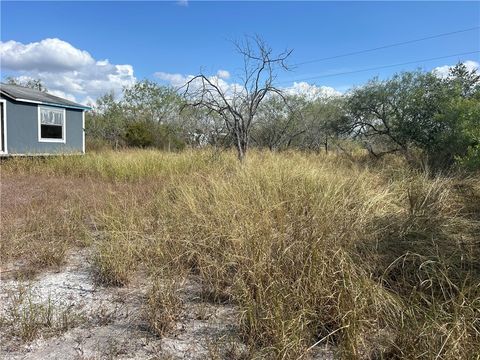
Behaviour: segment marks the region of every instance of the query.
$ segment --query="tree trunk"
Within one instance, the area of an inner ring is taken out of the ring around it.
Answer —
[[[245,158],[245,154],[241,148],[242,147],[238,147],[237,150],[237,156],[239,161],[242,162],[243,162]]]
[[[236,140],[237,155],[240,162],[243,162],[246,156],[247,151],[248,147],[248,135],[243,131],[239,131],[235,133],[236,138],[237,142]]]

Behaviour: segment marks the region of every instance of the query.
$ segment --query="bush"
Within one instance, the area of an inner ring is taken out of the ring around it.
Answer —
[[[468,170],[480,170],[480,143],[479,145],[471,146],[467,149],[467,153],[463,156],[461,157],[457,157],[457,161],[460,166]]]
[[[185,142],[178,137],[179,132],[174,126],[139,121],[138,122],[134,122],[127,125],[125,135],[125,139],[128,146],[145,148],[148,147],[154,147],[164,150],[173,151],[185,149]]]
[[[139,147],[145,148],[150,147],[154,144],[154,128],[153,124],[141,121],[138,121],[129,123],[126,127],[125,134],[125,139],[128,146]]]

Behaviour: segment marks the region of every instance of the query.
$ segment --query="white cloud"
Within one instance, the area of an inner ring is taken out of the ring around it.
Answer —
[[[294,82],[292,86],[281,89],[287,94],[304,96],[309,100],[314,100],[320,98],[339,96],[343,94],[332,87],[311,85],[306,82]],[[237,83],[231,83],[224,81],[230,77],[230,73],[224,70],[220,70],[214,75],[207,78],[227,93],[240,92],[244,90],[241,85]],[[154,76],[159,79],[166,82],[175,88],[183,87],[186,83],[194,77],[193,75],[185,75],[178,73],[155,72]],[[200,82],[198,82],[192,87],[200,86]]]
[[[450,69],[451,69],[456,65],[445,65],[443,66],[437,67],[432,70],[432,72],[438,76],[438,77],[445,78],[449,76]],[[477,61],[468,60],[463,62],[463,63],[466,67],[468,71],[477,70],[478,70],[480,65]]]
[[[194,75],[185,75],[177,73],[155,72],[154,76],[159,79],[166,82],[173,87],[179,89],[184,87],[186,83],[194,78]],[[228,83],[225,79],[227,75],[230,76],[229,72],[224,70],[219,70],[216,75],[209,76],[208,80],[217,86],[224,91],[227,95],[232,93],[237,90],[237,91],[242,87],[238,84],[234,83]],[[190,89],[198,89],[201,85],[201,80],[199,79],[190,84]]]
[[[2,67],[13,70],[62,71],[74,70],[80,67],[88,66],[94,64],[94,60],[88,52],[74,48],[71,44],[56,38],[51,39],[49,38],[41,41],[25,44],[11,40],[6,42],[0,42],[0,56],[2,60]]]
[[[49,88],[48,92],[53,95],[75,102],[76,100],[76,99],[73,95],[63,92],[65,91],[57,90],[50,90]]]
[[[154,75],[157,78],[168,83],[170,85],[175,88],[178,88],[184,86],[188,80],[192,79],[195,76],[191,75],[185,75],[177,73],[157,72],[155,72]]]
[[[13,71],[12,75],[27,78],[36,78],[42,80],[50,93],[75,101],[86,103],[108,92],[113,91],[118,95],[124,86],[132,85],[136,80],[132,65],[123,65],[111,64],[107,59],[101,60],[95,60],[87,51],[78,49],[67,42],[57,39],[45,39],[38,42],[24,44],[14,41],[0,42],[1,68]]]
[[[342,95],[342,93],[331,87],[325,86],[318,86],[310,84],[306,82],[294,82],[293,85],[284,89],[285,92],[290,95],[297,95],[304,96],[308,100],[312,101],[321,98],[326,98],[338,96]]]
[[[176,2],[178,6],[187,7],[188,7],[189,3],[189,1],[187,0],[177,0],[177,2]]]
[[[221,69],[217,71],[217,76],[222,79],[225,79],[226,80],[230,78],[230,74],[227,70],[223,70]]]

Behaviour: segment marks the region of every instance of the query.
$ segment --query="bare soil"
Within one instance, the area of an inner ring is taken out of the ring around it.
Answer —
[[[0,358],[11,359],[102,359],[107,358],[130,359],[195,359],[219,356],[233,346],[241,350],[242,346],[235,337],[236,331],[236,309],[230,305],[214,304],[202,301],[200,295],[200,286],[193,280],[186,281],[184,294],[185,312],[172,334],[162,338],[157,337],[147,330],[147,325],[142,315],[146,285],[145,280],[138,276],[129,286],[120,288],[96,286],[93,281],[88,262],[87,249],[71,254],[66,266],[55,272],[45,272],[37,275],[35,279],[27,281],[5,278],[0,283],[1,314],[5,315],[14,294],[18,291],[19,286],[28,287],[34,300],[43,303],[51,301],[55,306],[72,309],[73,313],[81,314],[84,320],[78,326],[63,333],[50,336],[41,335],[31,342],[25,343],[17,337],[8,334],[8,328],[1,327]]]

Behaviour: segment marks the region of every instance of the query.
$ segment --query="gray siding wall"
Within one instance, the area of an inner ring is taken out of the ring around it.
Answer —
[[[82,152],[83,138],[82,110],[70,109],[66,109],[66,143],[60,143],[38,142],[38,104],[16,102],[5,97],[1,98],[6,100],[7,134],[7,149],[9,155],[20,154],[48,154],[77,153]]]

